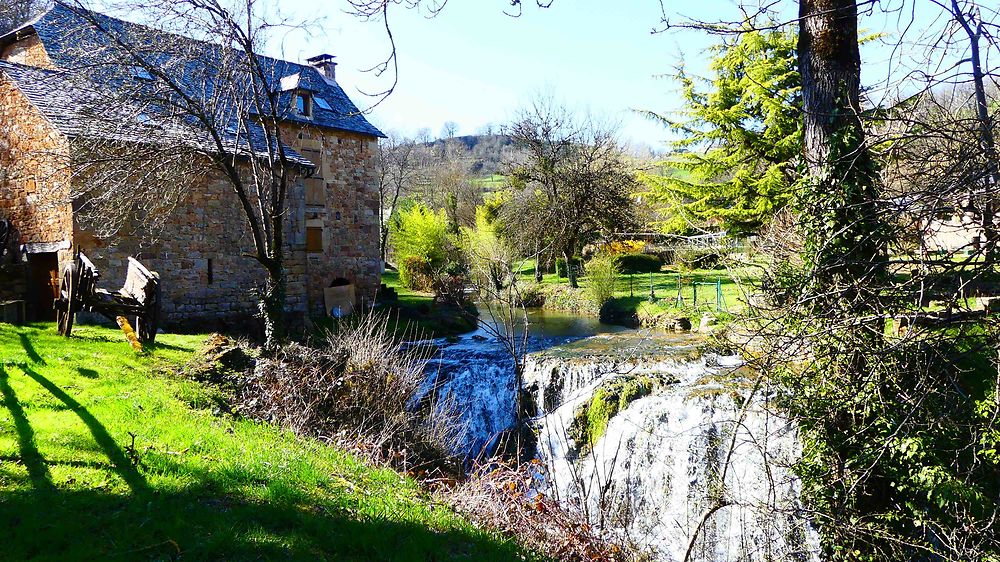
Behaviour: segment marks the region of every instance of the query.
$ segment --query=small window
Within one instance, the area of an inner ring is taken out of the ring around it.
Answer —
[[[322,238],[323,232],[323,227],[306,227],[306,251],[310,253],[321,253],[323,250]]]
[[[211,286],[214,282],[214,275],[213,262],[211,258],[207,258],[207,284]]]
[[[311,117],[312,113],[312,96],[306,92],[298,92],[295,97],[295,109],[297,114],[304,117]]]
[[[332,107],[329,104],[324,98],[320,97],[316,97],[312,99],[314,103],[318,108],[328,111],[332,111]]]

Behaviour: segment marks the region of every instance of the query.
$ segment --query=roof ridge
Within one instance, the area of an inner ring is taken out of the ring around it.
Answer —
[[[0,59],[0,67],[5,66],[13,67],[22,70],[54,75],[65,75],[69,73],[65,70],[45,68],[31,65],[28,65],[8,60]]]

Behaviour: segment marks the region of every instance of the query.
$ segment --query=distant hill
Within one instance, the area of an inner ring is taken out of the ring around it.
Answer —
[[[516,150],[512,139],[507,135],[469,135],[436,140],[420,144],[440,160],[449,161],[460,161],[469,173],[477,177],[487,177],[500,173],[504,161]]]

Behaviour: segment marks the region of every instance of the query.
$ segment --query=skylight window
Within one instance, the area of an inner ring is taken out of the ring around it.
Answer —
[[[135,116],[140,125],[147,127],[155,128],[159,128],[159,123],[150,116],[144,113],[139,113]]]
[[[148,71],[144,67],[134,66],[132,69],[133,76],[137,79],[149,81],[155,80],[154,76]]]
[[[319,97],[315,97],[313,101],[318,108],[329,111],[332,111],[332,108],[329,104],[324,98]]]

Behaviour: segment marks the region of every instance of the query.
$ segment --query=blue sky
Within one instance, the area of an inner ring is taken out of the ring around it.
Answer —
[[[683,60],[692,73],[707,74],[707,48],[719,40],[699,31],[651,33],[662,22],[659,0],[556,0],[550,9],[537,9],[534,0],[524,0],[525,10],[519,19],[504,15],[510,0],[451,0],[437,17],[398,6],[389,14],[398,49],[399,82],[395,92],[371,112],[369,119],[385,131],[411,135],[426,127],[436,137],[447,120],[459,124],[459,134],[475,134],[488,125],[496,127],[510,120],[517,111],[539,95],[550,96],[574,109],[620,124],[622,141],[665,150],[672,133],[636,113],[635,109],[669,113],[681,107],[676,84],[662,77]],[[382,22],[362,22],[346,12],[347,0],[265,0],[260,4],[295,21],[311,21],[308,31],[296,29],[275,37],[266,53],[299,62],[322,52],[338,56],[338,81],[360,107],[368,107],[376,101],[362,92],[379,92],[389,86],[389,79],[364,70],[382,61],[390,49]],[[903,76],[909,68],[924,68],[924,50],[918,47],[925,29],[939,27],[940,10],[927,0],[883,0],[861,19],[862,33],[881,33],[882,37],[863,46],[863,83],[875,87],[889,75]],[[672,18],[683,15],[706,21],[737,19],[740,13],[732,0],[662,0]],[[905,48],[893,50],[902,29],[910,29]],[[779,5],[793,16],[798,3],[790,0]],[[877,104],[890,89],[868,92]]]
[[[661,147],[670,134],[661,127],[633,113],[634,108],[661,111],[676,108],[676,89],[670,81],[656,78],[676,65],[682,53],[698,65],[708,38],[694,34],[650,34],[661,18],[656,0],[622,0],[609,10],[607,0],[563,0],[544,10],[529,5],[520,19],[504,16],[505,0],[452,0],[436,18],[428,19],[416,12],[399,9],[390,15],[399,53],[400,81],[394,94],[374,110],[371,119],[384,129],[410,134],[426,126],[436,136],[446,121],[458,122],[460,134],[473,134],[488,124],[501,125],[536,95],[548,94],[574,108],[621,124],[623,140]],[[387,82],[360,70],[376,63],[389,49],[384,30],[379,24],[363,24],[342,12],[343,3],[328,2],[312,38],[305,39],[297,32],[288,36],[281,47],[286,58],[301,59],[325,51],[338,56],[338,81],[359,104],[373,103],[358,91],[381,91]],[[293,17],[304,17],[318,10],[309,0],[293,0],[282,3],[282,11]]]

